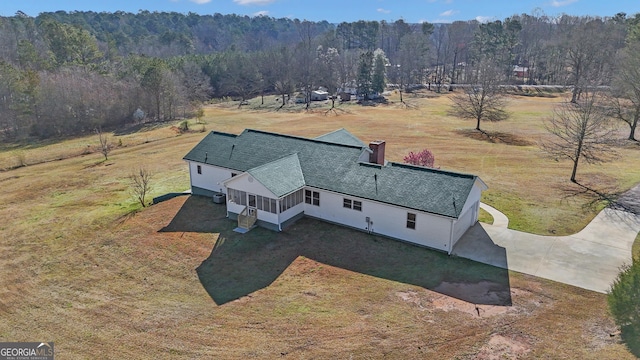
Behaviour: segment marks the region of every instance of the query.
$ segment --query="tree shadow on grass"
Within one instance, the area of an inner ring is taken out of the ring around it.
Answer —
[[[597,208],[600,204],[604,204],[611,209],[618,210],[634,215],[640,215],[640,183],[626,192],[621,192],[619,188],[615,185],[605,185],[614,181],[607,179],[603,180],[595,178],[588,182],[580,182],[572,183],[561,188],[564,193],[564,199],[577,197],[581,197],[585,199],[584,207],[589,208]]]
[[[496,143],[517,146],[530,146],[535,144],[533,142],[517,135],[503,132],[493,131],[488,131],[472,129],[460,129],[456,130],[457,135],[458,134],[472,139],[482,141],[486,141],[492,143]]]
[[[309,218],[303,218],[279,233],[260,228],[255,229],[245,234],[236,234],[232,229],[237,225],[228,219],[220,220],[225,211],[224,207],[192,196],[183,206],[170,224],[161,231],[195,231],[210,230],[220,235],[209,256],[196,270],[201,283],[216,304],[221,305],[247,295],[270,285],[300,255],[324,264],[376,277],[418,286],[476,304],[511,306],[511,300],[508,270],[460,258],[450,257],[446,254],[390,239],[350,229]],[[491,285],[478,287],[468,287],[466,291],[460,291],[460,286],[441,286],[445,284],[461,284],[470,285],[479,283]],[[194,224],[193,229],[187,229],[190,223]],[[208,227],[201,224],[208,223]]]

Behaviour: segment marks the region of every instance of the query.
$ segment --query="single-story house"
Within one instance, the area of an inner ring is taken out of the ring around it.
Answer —
[[[321,90],[315,90],[311,92],[311,101],[324,101],[328,99],[329,95],[327,91]]]
[[[468,229],[477,222],[481,192],[488,188],[478,176],[405,164],[385,161],[385,141],[373,141],[367,145],[343,128],[313,139],[248,129],[238,135],[214,131],[210,133],[183,158],[189,165],[192,194],[219,198],[225,193],[227,214],[230,219],[238,221],[239,228],[247,230],[256,225],[279,231],[304,216],[318,219],[451,253],[453,246]]]

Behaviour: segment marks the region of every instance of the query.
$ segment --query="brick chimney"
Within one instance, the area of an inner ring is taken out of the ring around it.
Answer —
[[[369,148],[373,151],[370,155],[370,163],[374,163],[384,165],[385,161],[385,140],[376,140],[369,143]]]

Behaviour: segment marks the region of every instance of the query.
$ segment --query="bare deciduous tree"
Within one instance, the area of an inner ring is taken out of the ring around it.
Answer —
[[[625,122],[630,128],[628,139],[635,141],[635,131],[640,120],[640,59],[637,55],[640,50],[640,43],[634,43],[622,52],[619,58],[618,66],[612,87],[614,99],[612,99],[612,111],[614,117]]]
[[[97,128],[96,127],[95,132],[98,136],[100,145],[99,149],[100,151],[103,155],[106,161],[108,160],[108,156],[111,151],[112,147],[112,145],[109,138],[106,134],[102,132],[101,128]]]
[[[499,121],[507,119],[509,115],[505,110],[506,102],[506,98],[500,86],[503,76],[499,69],[487,60],[482,60],[475,71],[476,75],[476,81],[464,89],[463,92],[455,94],[451,99],[453,103],[450,111],[452,115],[464,118],[476,120],[476,130],[481,131],[480,124],[482,120],[491,121]]]
[[[143,167],[140,167],[139,169],[133,172],[129,175],[129,179],[131,184],[130,190],[132,194],[140,203],[142,207],[146,207],[146,195],[150,192],[152,188],[151,183],[152,175],[150,171]]]
[[[557,108],[554,115],[545,125],[546,129],[553,135],[552,139],[542,144],[542,149],[556,159],[562,158],[569,159],[573,164],[570,180],[576,184],[576,174],[579,162],[583,160],[589,163],[601,163],[610,158],[615,152],[612,146],[617,143],[615,129],[605,110],[600,104],[599,96],[594,93],[583,93],[581,98],[574,102],[566,102]]]

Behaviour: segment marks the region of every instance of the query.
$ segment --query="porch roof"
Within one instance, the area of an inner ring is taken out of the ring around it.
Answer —
[[[249,170],[248,173],[254,177],[258,181],[275,195],[281,197],[300,189],[305,186],[305,182],[304,177],[297,154],[293,154]]]

